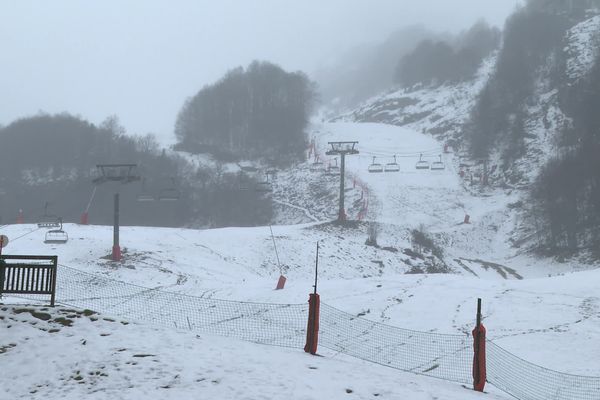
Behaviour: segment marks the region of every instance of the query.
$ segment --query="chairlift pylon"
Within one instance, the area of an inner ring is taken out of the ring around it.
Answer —
[[[429,162],[422,159],[422,154],[420,154],[420,157],[418,162],[416,163],[415,168],[419,170],[425,169],[429,169],[430,167],[430,166]]]
[[[383,165],[375,162],[376,158],[377,157],[373,156],[373,160],[371,165],[368,168],[368,172],[371,173],[380,173],[384,171]]]
[[[59,218],[59,229],[48,230],[45,235],[44,244],[63,244],[67,243],[69,238],[67,232],[63,230],[62,219]]]
[[[396,155],[393,156],[394,161],[386,164],[384,172],[399,172],[400,170],[400,168],[398,164],[396,159]]]
[[[442,161],[442,155],[439,155],[439,161],[436,161],[431,164],[431,170],[443,170],[445,169],[445,165]]]

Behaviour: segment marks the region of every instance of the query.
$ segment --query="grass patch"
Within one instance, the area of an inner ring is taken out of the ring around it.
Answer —
[[[57,317],[59,318],[55,318],[53,321],[60,324],[64,326],[71,327],[73,323],[73,320],[67,318],[61,317]]]

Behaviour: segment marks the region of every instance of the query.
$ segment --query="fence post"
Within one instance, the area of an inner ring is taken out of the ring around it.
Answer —
[[[317,293],[311,293],[309,296],[309,312],[307,328],[307,334],[306,343],[304,349],[305,352],[315,355],[317,351],[318,340],[319,320],[320,298]]]
[[[315,355],[317,351],[318,340],[319,320],[320,298],[317,292],[318,276],[319,246],[319,242],[317,242],[315,264],[315,272],[314,291],[309,296],[309,311],[307,327],[307,336],[304,351],[313,355]]]
[[[473,376],[473,386],[475,391],[483,392],[485,386],[486,380],[486,330],[481,321],[481,300],[479,297],[477,307],[477,321],[475,329],[472,331],[474,342]]]
[[[51,291],[52,289],[51,298],[51,307],[54,307],[55,305],[56,290],[57,278],[58,256],[52,256],[52,261],[53,265],[52,272],[52,286]]]

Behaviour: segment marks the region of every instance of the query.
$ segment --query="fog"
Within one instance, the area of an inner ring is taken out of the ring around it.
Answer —
[[[259,1],[110,1],[94,2],[61,0],[51,1],[0,1],[0,54],[2,65],[0,77],[0,125],[5,125],[17,118],[42,112],[55,113],[66,111],[97,123],[115,113],[130,134],[155,133],[165,144],[173,140],[173,123],[185,99],[195,94],[201,87],[218,79],[229,69],[257,59],[272,61],[289,70],[303,70],[309,74],[334,60],[349,49],[358,45],[383,41],[393,32],[405,26],[421,24],[432,30],[454,32],[467,28],[481,18],[501,28],[506,17],[520,2],[516,0],[424,0],[418,1],[388,0],[366,1],[349,0]]]

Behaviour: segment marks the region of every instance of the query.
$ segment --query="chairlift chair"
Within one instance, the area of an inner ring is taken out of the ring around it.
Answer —
[[[238,175],[238,189],[242,191],[246,191],[249,190],[250,186],[249,183],[249,179],[247,175],[246,175],[242,172],[241,171]]]
[[[374,155],[372,163],[368,168],[368,172],[371,173],[380,173],[384,171],[383,165],[375,162],[376,158]]]
[[[180,200],[180,193],[177,189],[173,188],[165,188],[167,189],[162,189],[159,193],[158,200],[161,201],[176,201]]]
[[[67,232],[63,230],[62,224],[62,220],[59,219],[59,224],[60,228],[47,231],[45,235],[44,244],[63,244],[67,243],[69,238]]]
[[[142,180],[142,189],[140,193],[136,196],[136,200],[139,202],[151,202],[156,200],[155,196],[147,192],[145,182],[146,184],[146,180],[144,177]]]
[[[439,155],[439,161],[436,161],[431,164],[431,170],[443,170],[445,169],[445,165],[442,161],[442,155]]]
[[[141,193],[136,196],[136,200],[139,202],[152,202],[156,200],[155,196],[148,194]]]
[[[59,217],[55,215],[49,215],[47,212],[48,207],[49,203],[47,202],[46,201],[44,208],[44,213],[38,220],[37,224],[38,228],[57,228],[61,226]]]
[[[261,193],[265,193],[272,192],[273,190],[272,184],[269,180],[269,174],[265,174],[265,181],[259,182],[258,182],[255,187],[255,191]]]
[[[332,176],[336,176],[340,175],[340,167],[339,167],[337,162],[337,158],[334,158],[335,165],[331,165],[331,163],[328,167],[328,175]]]
[[[313,172],[318,172],[322,171],[324,167],[324,163],[317,158],[311,165],[310,167],[310,171]]]
[[[420,154],[420,157],[418,162],[416,163],[415,168],[419,170],[429,169],[430,167],[430,166],[429,162],[422,159],[422,154]]]
[[[256,185],[255,190],[256,192],[263,193],[268,193],[273,191],[272,184],[269,182],[258,182]]]
[[[393,156],[394,160],[395,161],[386,164],[384,172],[399,172],[400,170],[400,168],[396,160],[396,155]]]
[[[159,191],[158,200],[161,201],[176,201],[180,200],[181,196],[181,195],[180,191],[176,188],[175,182],[175,178],[171,178],[171,186],[163,189]]]

